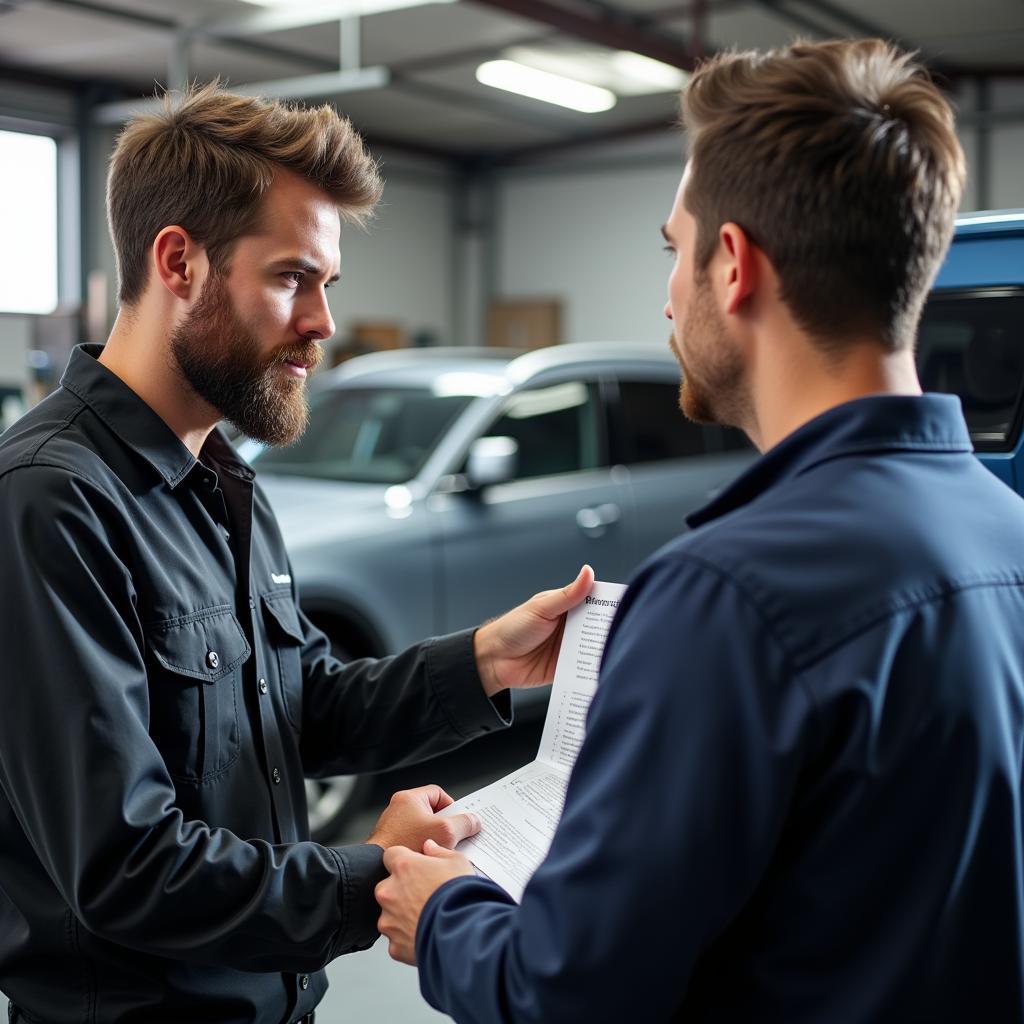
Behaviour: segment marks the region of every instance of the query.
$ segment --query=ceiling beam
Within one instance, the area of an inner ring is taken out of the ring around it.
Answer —
[[[629,50],[687,71],[692,71],[695,65],[685,40],[679,37],[652,32],[636,27],[630,15],[604,6],[602,16],[597,18],[582,15],[546,0],[472,0],[477,4],[550,26],[564,33],[616,50]]]

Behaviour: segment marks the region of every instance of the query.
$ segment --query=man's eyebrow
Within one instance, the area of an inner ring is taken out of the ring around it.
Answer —
[[[668,232],[667,224],[663,224],[660,229],[662,235],[665,241],[671,244],[672,240]]]
[[[309,260],[301,257],[279,259],[273,263],[273,267],[289,268],[298,269],[305,273],[315,276],[319,276],[322,272],[321,268],[316,264]],[[328,283],[334,283],[340,279],[340,272],[328,277]]]

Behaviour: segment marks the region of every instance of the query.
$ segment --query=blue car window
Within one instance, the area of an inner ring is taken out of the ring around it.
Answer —
[[[959,396],[975,448],[980,451],[1006,451],[1012,449],[1020,431],[1021,399],[1024,388],[1024,289],[1013,288],[939,290],[934,292],[925,309],[918,334],[917,361],[923,390],[951,393]]]

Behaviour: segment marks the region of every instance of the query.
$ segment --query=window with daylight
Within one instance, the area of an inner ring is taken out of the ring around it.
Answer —
[[[58,300],[57,181],[57,145],[54,139],[46,136],[0,130],[0,222],[3,226],[3,237],[0,243],[0,312],[42,314],[53,313]]]

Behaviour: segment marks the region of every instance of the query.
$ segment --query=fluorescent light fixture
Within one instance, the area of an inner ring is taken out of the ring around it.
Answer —
[[[476,69],[476,79],[483,84],[585,113],[594,113],[608,110],[615,106],[618,98],[609,90],[518,63],[510,60],[496,60],[483,63]]]
[[[610,64],[612,69],[619,74],[643,84],[650,85],[654,90],[667,92],[681,90],[690,77],[683,70],[632,51],[619,51],[611,55]]]
[[[340,19],[355,16],[364,16],[433,3],[449,3],[455,0],[243,0],[243,2],[277,11],[289,11],[297,16],[318,14],[323,16],[324,21]]]
[[[677,68],[630,51],[611,51],[599,46],[562,46],[556,47],[511,47],[503,54],[505,58],[527,66],[609,90],[619,97],[679,91],[689,81],[687,73]]]

